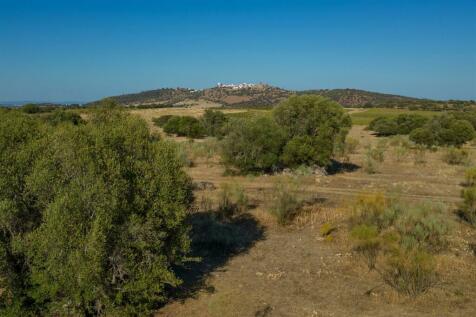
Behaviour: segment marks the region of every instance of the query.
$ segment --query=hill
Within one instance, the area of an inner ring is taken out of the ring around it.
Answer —
[[[225,107],[242,108],[259,108],[272,107],[293,94],[317,94],[327,97],[340,103],[345,107],[365,107],[402,108],[432,110],[458,110],[476,107],[476,101],[467,101],[453,100],[443,101],[417,98],[353,89],[327,89],[296,91],[288,90],[264,84],[242,86],[238,85],[223,85],[201,90],[197,90],[185,88],[166,88],[110,97],[121,105],[136,107],[166,107],[182,105],[187,105],[191,106],[206,102]]]

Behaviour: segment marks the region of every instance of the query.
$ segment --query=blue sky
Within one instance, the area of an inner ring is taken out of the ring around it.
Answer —
[[[185,1],[105,0],[47,1],[0,0],[0,100],[87,101],[106,96],[165,87],[205,88],[220,82],[264,82],[291,89],[338,88],[355,88],[437,99],[476,99],[476,1],[451,0],[387,0],[250,1]]]

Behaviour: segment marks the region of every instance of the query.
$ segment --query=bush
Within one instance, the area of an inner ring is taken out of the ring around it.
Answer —
[[[475,186],[471,186],[462,190],[462,194],[461,195],[463,199],[463,202],[461,207],[461,211],[463,218],[473,225],[476,225],[476,188]]]
[[[237,214],[242,214],[247,210],[249,201],[247,196],[243,188],[236,184],[234,185],[224,184],[220,193],[219,192],[219,197],[217,213],[219,218],[222,220],[228,220]]]
[[[228,119],[223,112],[216,110],[207,109],[201,118],[202,124],[207,135],[216,137],[221,138],[225,135],[225,125],[228,121]]]
[[[38,105],[34,104],[26,104],[21,107],[21,110],[25,113],[30,114],[34,114],[42,112],[41,108]]]
[[[175,134],[178,136],[183,136],[191,138],[201,138],[205,136],[205,130],[199,120],[193,117],[187,116],[172,116],[163,127],[164,131],[168,134]]]
[[[351,234],[352,238],[356,241],[355,246],[355,250],[364,257],[367,263],[369,270],[375,269],[378,254],[379,254],[381,246],[381,242],[379,237],[379,233],[377,227],[363,224],[357,226],[352,229]]]
[[[468,186],[476,186],[476,167],[474,167],[467,169],[465,172],[465,185]]]
[[[435,145],[444,146],[454,146],[459,147],[465,143],[473,139],[475,135],[475,131],[471,123],[465,120],[459,120],[449,115],[443,115],[432,118],[425,126],[411,131],[410,138],[413,142],[430,147]]]
[[[397,199],[389,199],[380,194],[361,196],[354,205],[354,215],[351,220],[351,236],[354,241],[354,249],[364,257],[370,270],[376,270],[381,276],[384,282],[399,292],[412,296],[416,296],[428,290],[437,280],[435,269],[434,260],[431,254],[442,250],[446,245],[446,236],[450,230],[444,212],[443,206],[426,203],[413,206],[401,202]]]
[[[390,286],[399,292],[407,295],[411,297],[415,297],[425,292],[437,283],[438,277],[433,256],[426,252],[418,249],[417,249],[399,251],[387,258],[382,274],[383,280]]]
[[[316,144],[314,144],[314,138],[307,136],[296,136],[286,143],[286,144],[281,155],[281,160],[285,166],[292,167],[296,167],[301,165],[305,165],[309,166],[316,162],[321,162],[321,164],[329,157],[329,153],[326,151],[318,151],[318,148]]]
[[[238,167],[241,171],[248,172],[257,172],[264,171],[269,172],[280,168],[280,157],[285,141],[285,134],[282,130],[272,119],[265,117],[258,118],[242,119],[236,119],[231,121],[229,127],[229,132],[222,142],[222,158],[226,164]]]
[[[191,182],[176,157],[176,148],[168,142],[154,142],[144,121],[111,109],[104,109],[95,114],[87,124],[75,126],[71,125],[48,126],[17,113],[0,118],[0,247],[0,314],[37,315],[146,315],[167,298],[166,288],[181,284],[171,268],[186,260],[189,242],[184,218],[192,200]]]
[[[153,118],[152,120],[156,126],[160,127],[164,127],[166,123],[167,123],[170,118],[175,117],[172,115],[164,115],[157,118]]]
[[[287,181],[277,181],[273,186],[271,191],[271,195],[268,200],[268,207],[271,214],[275,216],[279,225],[286,225],[293,219],[296,214],[301,208],[303,204],[303,201],[297,197],[296,193],[298,190],[295,184],[290,183]]]
[[[351,126],[351,120],[342,107],[337,103],[321,96],[313,95],[303,95],[299,96],[293,96],[274,109],[273,116],[276,121],[285,131],[287,135],[287,143],[291,143],[287,148],[288,153],[284,159],[294,165],[299,165],[299,163],[314,164],[325,166],[330,164],[333,154],[338,152],[343,149],[346,136]],[[290,159],[293,154],[300,155],[297,159]]]
[[[408,134],[415,129],[423,126],[428,120],[428,119],[420,115],[414,114],[401,114],[396,117],[379,117],[371,121],[368,127],[368,129],[373,131],[382,136],[399,135],[403,135]]]
[[[447,164],[456,165],[465,165],[469,164],[470,156],[468,151],[464,149],[460,149],[452,147],[449,147],[445,152],[443,156],[443,161],[447,163]]]
[[[52,112],[54,113],[49,114],[44,117],[47,122],[53,125],[58,125],[62,123],[70,123],[74,125],[84,124],[85,122],[81,117],[80,115],[74,112],[63,110],[56,110]]]

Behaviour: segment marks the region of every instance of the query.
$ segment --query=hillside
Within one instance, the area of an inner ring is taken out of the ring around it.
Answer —
[[[476,107],[476,103],[472,101],[460,101],[456,100],[442,101],[427,99],[422,99],[397,95],[380,93],[354,89],[329,89],[294,91],[284,89],[264,84],[258,84],[250,87],[240,88],[216,87],[200,90],[196,90],[185,88],[167,88],[109,97],[124,106],[147,107],[166,107],[178,105],[196,105],[202,102],[210,102],[224,107],[249,108],[272,107],[293,94],[318,94],[329,98],[338,102],[345,107],[369,107],[402,108],[433,110],[458,110]]]

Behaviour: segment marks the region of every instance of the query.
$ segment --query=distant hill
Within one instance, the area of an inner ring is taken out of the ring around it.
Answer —
[[[445,110],[454,110],[468,108],[476,108],[476,103],[472,101],[459,101],[455,100],[443,101],[424,99],[352,89],[328,89],[297,91],[292,91],[264,84],[258,84],[253,86],[244,88],[216,87],[200,90],[184,88],[166,88],[110,97],[121,105],[132,107],[165,107],[183,105],[196,105],[203,101],[226,107],[244,107],[248,108],[271,107],[276,105],[293,94],[316,94],[324,96],[336,101],[345,107],[376,107]]]

